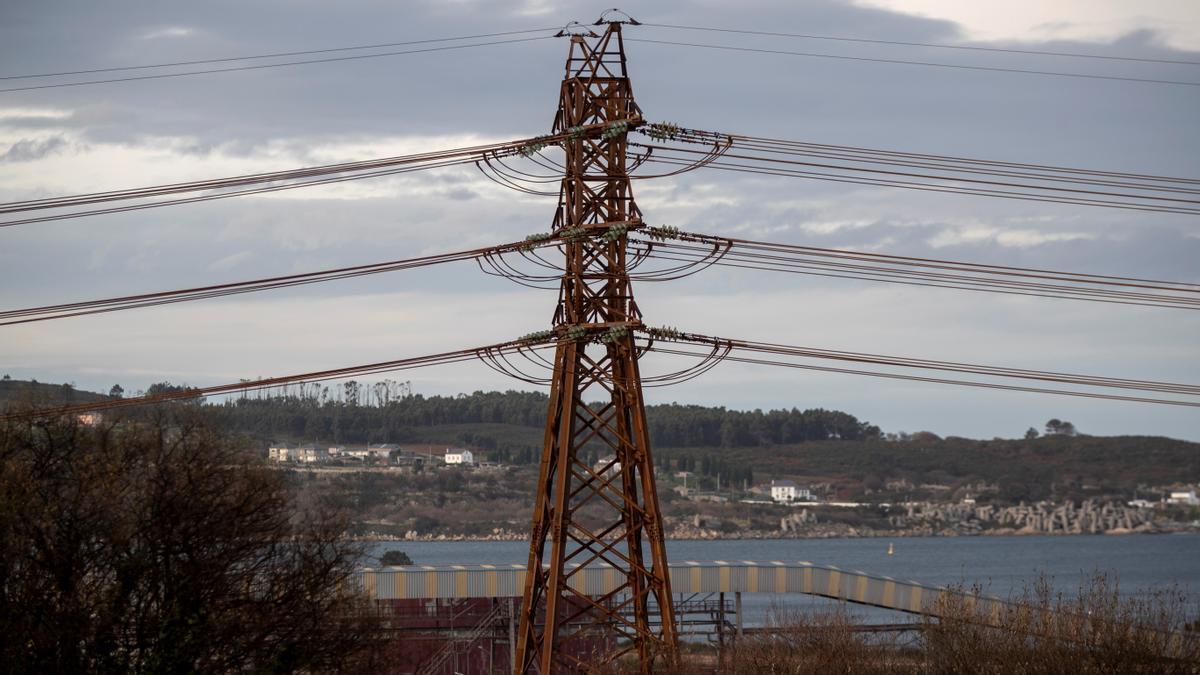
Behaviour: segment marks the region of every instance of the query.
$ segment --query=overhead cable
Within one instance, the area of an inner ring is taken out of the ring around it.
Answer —
[[[920,376],[907,374],[824,366],[770,359],[735,356],[724,356],[724,361],[835,373],[928,383],[1030,393],[1057,395],[1128,402],[1189,407],[1200,407],[1200,403],[1171,399],[1164,399],[1042,387],[1035,387],[989,382],[981,382],[948,378]],[[651,352],[698,358],[707,358],[707,353],[673,349],[667,346],[651,345],[646,348]]]
[[[83,81],[0,88],[1,93],[73,87],[124,82],[162,79],[220,73],[247,71],[315,64],[359,60],[422,53],[441,52],[488,46],[528,42],[554,38],[553,34],[534,37],[520,38],[407,50],[293,61],[277,63],[250,65],[179,72],[100,79]]]
[[[531,250],[537,247],[556,245],[558,238],[546,238],[441,254],[251,280],[69,303],[0,311],[0,326],[12,325],[185,302],[317,283],[430,266],[453,262],[479,259],[489,255],[518,250]]]
[[[0,215],[44,210],[73,208],[109,202],[136,200],[195,192],[206,192],[199,196],[164,200],[127,206],[109,207],[0,221],[0,227],[50,221],[264,193],[465,164],[507,157],[529,151],[530,147],[542,148],[570,137],[586,137],[602,133],[610,124],[637,124],[638,120],[626,121],[622,120],[605,124],[585,125],[563,133],[487,144],[374,159],[220,178],[12,202],[0,204]],[[258,186],[241,190],[219,191],[244,186]]]
[[[181,401],[189,401],[212,396],[261,390],[288,384],[301,382],[310,383],[358,376],[387,373],[403,370],[468,361],[481,358],[487,353],[512,353],[535,346],[546,339],[525,338],[491,345],[424,356],[275,377],[244,380],[234,383],[203,387],[188,388],[178,391],[127,398],[110,398],[91,402],[27,410],[12,410],[0,415],[0,422],[26,419],[100,412],[124,408]]]
[[[826,54],[820,53],[732,46],[701,43],[626,37],[625,41],[671,46],[774,55],[815,58],[859,62],[881,63],[963,70],[997,72],[1094,80],[1117,81],[1193,87],[1200,87],[1200,82],[1196,81],[1176,80],[1066,72],[945,63],[872,57]]]
[[[747,352],[807,359],[831,360],[921,370],[932,370],[1006,379],[1016,379],[1050,383],[1069,384],[1095,388],[1145,391],[1183,396],[1200,396],[1200,385],[1017,368],[920,358],[864,353],[743,340],[675,331],[666,342],[677,341],[726,347],[736,352]],[[843,370],[833,371],[959,385],[1141,402],[1200,408],[1200,400],[1164,399],[1089,391],[1052,389],[990,382],[982,382],[869,371]],[[766,364],[793,367],[806,367],[776,360],[759,359]],[[672,348],[651,344],[651,351],[666,351]],[[828,370],[821,366],[813,369]],[[749,357],[725,357],[741,359]]]
[[[1200,61],[1106,55],[1086,53],[1010,48],[988,47],[973,45],[953,45],[949,44],[892,40],[768,31],[692,26],[643,22],[642,26],[686,30],[778,37],[857,43],[893,46],[903,46],[967,51],[1089,59],[1164,64],[1191,65],[1200,65]]]
[[[41,78],[109,72],[116,72],[219,63],[339,52],[389,48],[394,47],[496,37],[557,30],[557,26],[539,28],[449,37],[374,44],[250,55],[127,66],[85,69],[44,73],[0,76],[0,81],[9,80]]]
[[[963,290],[1192,310],[1200,310],[1200,284],[975,263],[758,241],[676,231],[669,232],[651,230],[649,238],[638,234],[630,240],[630,252],[640,258],[691,263],[695,262],[730,267]]]

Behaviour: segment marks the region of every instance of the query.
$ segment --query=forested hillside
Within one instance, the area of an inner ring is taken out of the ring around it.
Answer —
[[[102,394],[79,390],[69,383],[58,384],[42,383],[35,380],[30,381],[13,379],[6,374],[0,380],[0,406],[40,405],[53,404],[82,403],[105,398]]]
[[[414,395],[376,405],[364,405],[343,401],[296,396],[234,400],[213,407],[220,420],[230,428],[261,437],[320,440],[341,443],[354,443],[416,440],[420,435],[418,428],[451,425],[500,424],[540,430],[544,426],[548,397],[540,393],[510,391],[506,392],[481,392],[453,397]],[[744,447],[823,440],[866,440],[880,437],[880,429],[847,413],[822,409],[737,412],[720,407],[670,404],[647,407],[647,416],[653,443],[658,446]]]
[[[694,405],[667,404],[647,407],[656,464],[666,469],[691,471],[697,487],[713,486],[719,477],[727,486],[785,477],[836,486],[835,491],[848,495],[868,491],[902,499],[924,484],[959,486],[977,482],[996,485],[999,498],[1009,501],[1136,491],[1141,486],[1200,482],[1200,444],[1158,437],[1096,437],[1079,434],[1070,423],[1051,419],[1044,436],[1031,428],[1024,438],[983,440],[938,436],[932,433],[888,434],[848,413],[817,408],[762,411],[740,411]],[[392,443],[464,445],[483,452],[487,459],[515,465],[533,465],[540,454],[548,397],[536,392],[478,392],[454,396],[413,396],[403,384],[388,382],[368,388],[350,382],[337,389],[311,386],[274,396],[247,397],[204,404],[215,424],[263,446],[271,442],[334,444]],[[50,402],[79,401],[103,397],[62,385],[9,381],[0,381],[0,402],[39,399]],[[585,459],[593,460],[608,450],[598,444],[584,450]],[[162,382],[151,387],[151,393],[181,388]]]

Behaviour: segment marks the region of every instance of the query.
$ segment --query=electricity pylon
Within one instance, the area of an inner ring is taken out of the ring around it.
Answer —
[[[659,508],[633,330],[642,326],[627,269],[627,231],[642,227],[641,214],[633,199],[626,163],[626,132],[643,122],[628,79],[620,23],[609,23],[603,36],[572,36],[553,132],[567,134],[563,180],[553,233],[564,238],[565,263],[554,321],[558,337],[532,529],[515,664],[519,673],[578,672],[635,652],[644,673],[656,662],[676,663],[677,641],[661,515]],[[590,565],[606,566],[619,582],[616,590],[594,597],[584,585],[583,570]],[[580,453],[586,445],[610,457],[590,467]],[[589,652],[583,660],[570,653]]]

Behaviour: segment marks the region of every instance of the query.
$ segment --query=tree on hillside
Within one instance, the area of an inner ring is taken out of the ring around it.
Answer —
[[[1053,418],[1048,421],[1045,426],[1045,431],[1046,435],[1076,436],[1076,429],[1072,423]]]
[[[316,672],[353,670],[355,654],[373,643],[374,628],[348,583],[362,552],[344,536],[348,522],[318,504],[294,505],[283,474],[266,469],[203,424],[195,407],[182,405],[129,417],[109,416],[96,428],[78,424],[72,417],[0,424],[0,659],[9,673],[78,672]]]
[[[118,384],[114,384],[109,392],[109,396],[113,398],[118,399],[122,398],[124,393],[124,389]]]
[[[1039,435],[1038,431],[1034,428],[1030,426],[1025,433],[1024,438],[1027,440],[1032,440],[1036,439]]]

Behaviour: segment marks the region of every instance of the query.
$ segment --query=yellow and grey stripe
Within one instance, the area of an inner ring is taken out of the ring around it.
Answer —
[[[757,561],[684,561],[669,565],[672,589],[676,593],[738,592],[743,593],[801,593],[918,614],[933,613],[938,599],[950,591],[943,588],[807,562]],[[516,597],[521,595],[525,580],[525,566],[517,564],[503,565],[478,565],[416,566],[365,568],[358,572],[356,584],[370,596],[381,600],[406,599],[492,597]],[[620,587],[625,577],[614,567],[603,565],[569,570],[571,587],[589,595],[602,595]],[[986,597],[996,610],[1003,601]]]

